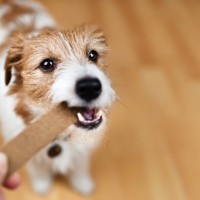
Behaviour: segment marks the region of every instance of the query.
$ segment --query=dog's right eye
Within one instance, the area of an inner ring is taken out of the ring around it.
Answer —
[[[48,58],[48,59],[43,60],[40,64],[39,67],[43,72],[50,72],[54,70],[55,68],[55,64],[53,60]]]

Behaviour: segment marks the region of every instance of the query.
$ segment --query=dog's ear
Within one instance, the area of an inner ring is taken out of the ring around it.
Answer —
[[[15,33],[11,38],[11,45],[9,50],[8,51],[7,57],[5,63],[4,70],[5,68],[5,84],[7,85],[9,84],[12,77],[12,68],[14,67],[17,73],[18,71],[19,73],[21,66],[22,58],[24,46],[25,39],[23,35],[19,33]]]

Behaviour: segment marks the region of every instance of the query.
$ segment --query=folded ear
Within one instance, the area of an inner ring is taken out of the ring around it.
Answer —
[[[21,67],[22,59],[23,52],[25,39],[21,33],[17,33],[13,35],[11,39],[11,45],[9,50],[8,51],[7,57],[5,63],[4,70],[5,68],[5,84],[7,85],[9,84],[12,77],[12,68],[14,67],[16,71],[18,71],[19,72]]]

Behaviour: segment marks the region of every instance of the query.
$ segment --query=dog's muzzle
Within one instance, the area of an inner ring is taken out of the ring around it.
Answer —
[[[80,99],[81,98],[84,101],[89,105],[90,103],[91,102],[95,100],[101,95],[102,91],[102,86],[100,81],[98,78],[88,77],[84,77],[86,78],[79,79],[76,84],[75,89],[76,93]],[[76,112],[77,118],[78,119],[76,123],[75,124],[77,127],[86,129],[91,130],[99,127],[103,120],[103,114],[101,110],[102,109],[96,108],[80,107],[72,108],[72,110]]]

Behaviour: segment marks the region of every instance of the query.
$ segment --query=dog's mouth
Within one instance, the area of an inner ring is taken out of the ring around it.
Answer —
[[[91,130],[99,127],[103,120],[103,114],[101,109],[95,108],[90,108],[82,107],[80,108],[74,108],[72,109],[76,112],[77,118],[77,122],[75,122],[75,124],[77,127],[86,129]]]

